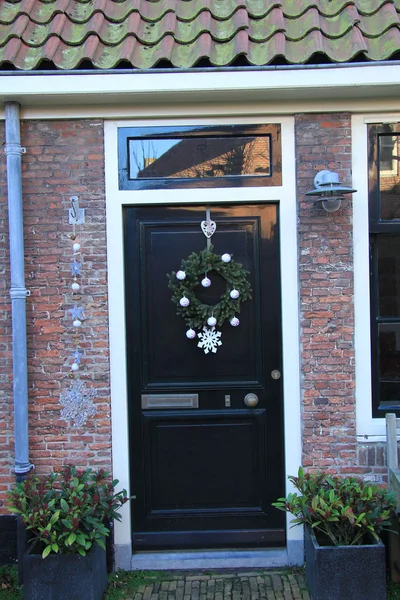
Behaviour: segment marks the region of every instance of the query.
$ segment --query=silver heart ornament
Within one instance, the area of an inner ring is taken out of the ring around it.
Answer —
[[[216,224],[215,222],[211,220],[206,220],[208,221],[202,221],[201,224],[201,228],[203,233],[207,238],[211,238],[212,236],[215,232],[216,228]]]

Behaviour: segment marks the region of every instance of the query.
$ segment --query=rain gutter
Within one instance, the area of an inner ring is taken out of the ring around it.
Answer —
[[[5,111],[6,141],[5,150],[7,161],[7,181],[9,224],[10,267],[11,277],[10,293],[12,306],[12,340],[13,374],[14,418],[15,450],[15,463],[14,470],[17,481],[22,481],[33,466],[29,460],[28,425],[28,388],[27,365],[26,314],[26,298],[29,293],[25,287],[23,221],[21,156],[26,150],[21,147],[20,136],[19,104],[15,102],[5,102]]]
[[[400,60],[391,60],[383,61],[356,62],[346,63],[331,63],[280,65],[248,66],[232,67],[227,66],[219,67],[202,67],[178,68],[180,67],[139,69],[135,68],[127,69],[97,69],[99,68],[88,69],[44,70],[10,70],[0,71],[0,76],[36,76],[82,75],[98,75],[113,74],[117,75],[128,74],[160,74],[195,73],[249,72],[305,70],[313,70],[358,68],[382,66],[400,66]]]

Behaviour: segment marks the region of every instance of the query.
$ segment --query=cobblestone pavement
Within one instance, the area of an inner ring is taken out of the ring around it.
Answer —
[[[129,596],[126,600],[310,600],[303,574],[291,574],[287,572],[262,570],[246,571],[221,571],[206,573],[194,573],[166,574],[165,580],[159,579],[154,583],[141,586],[133,596]]]

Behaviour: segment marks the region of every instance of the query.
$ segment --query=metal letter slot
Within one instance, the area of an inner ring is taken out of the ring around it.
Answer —
[[[150,394],[141,396],[141,408],[146,409],[186,409],[199,408],[199,403],[198,394]]]

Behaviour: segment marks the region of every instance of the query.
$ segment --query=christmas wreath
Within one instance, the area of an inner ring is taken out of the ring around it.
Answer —
[[[193,329],[203,329],[208,325],[212,327],[217,325],[221,327],[227,319],[234,326],[238,325],[239,321],[235,315],[240,312],[241,303],[251,298],[251,286],[247,278],[248,273],[240,263],[236,263],[229,254],[218,255],[213,252],[213,245],[209,247],[198,253],[193,252],[187,259],[182,260],[180,270],[167,276],[169,280],[169,287],[172,291],[172,301],[177,305],[177,314],[183,317],[189,329],[187,336],[192,338],[196,335]],[[216,272],[226,280],[226,290],[222,295],[218,303],[213,306],[203,303],[196,297],[195,288],[200,284],[204,287],[209,287],[211,282],[207,275],[212,271]],[[191,331],[194,335],[188,335]]]

